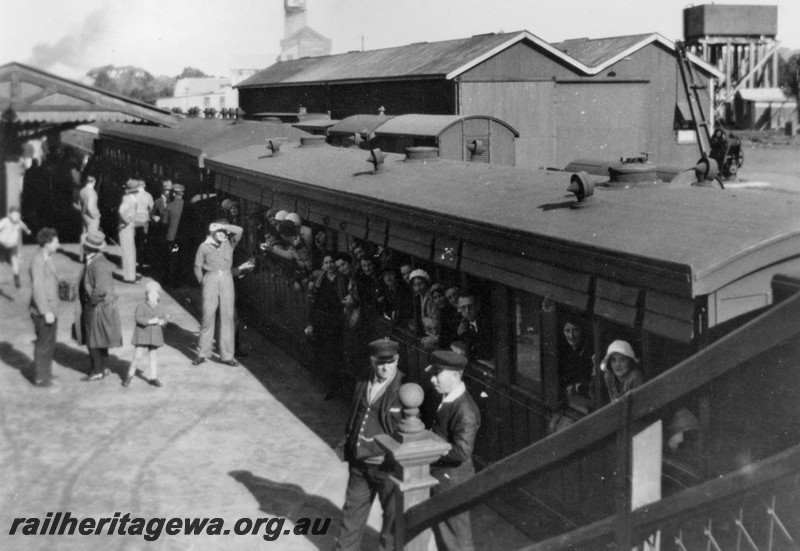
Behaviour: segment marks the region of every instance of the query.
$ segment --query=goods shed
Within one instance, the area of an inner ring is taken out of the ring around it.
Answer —
[[[340,119],[360,113],[376,113],[381,106],[390,114],[481,115],[505,121],[520,133],[515,142],[515,163],[525,167],[562,167],[575,158],[617,159],[648,151],[658,164],[691,165],[699,156],[697,144],[684,139],[695,126],[692,120],[684,121],[677,102],[684,101],[675,44],[656,33],[598,39],[580,38],[552,44],[526,31],[511,33],[476,35],[468,38],[280,62],[238,84],[241,107],[247,112],[296,110],[300,103],[312,112],[331,112],[331,117]],[[706,100],[706,110],[710,112],[714,79],[723,76],[716,68],[689,54]]]

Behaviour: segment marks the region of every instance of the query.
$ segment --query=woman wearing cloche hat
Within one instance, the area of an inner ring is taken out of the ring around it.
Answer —
[[[639,361],[629,343],[622,340],[615,340],[609,345],[607,353],[600,366],[603,373],[611,402],[618,400],[622,395],[643,383],[644,379],[642,374],[638,367]]]

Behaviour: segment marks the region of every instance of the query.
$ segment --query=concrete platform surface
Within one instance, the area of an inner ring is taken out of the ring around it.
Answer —
[[[35,388],[25,376],[33,357],[34,332],[28,309],[30,298],[29,262],[37,247],[25,246],[22,252],[22,289],[15,289],[9,265],[0,266],[0,550],[246,550],[266,548],[286,550],[329,549],[334,545],[347,479],[347,469],[333,450],[341,439],[349,405],[342,400],[324,401],[324,390],[309,372],[253,331],[245,330],[241,338],[248,355],[237,368],[210,362],[192,368],[199,324],[189,311],[196,311],[198,291],[183,287],[173,294],[183,305],[165,293],[161,299],[171,323],[165,329],[166,345],[159,350],[159,378],[165,386],[157,389],[138,376],[127,389],[120,382],[133,354],[132,338],[134,307],[144,299],[144,279],[136,285],[115,281],[123,328],[123,347],[111,350],[112,376],[96,382],[81,381],[89,367],[87,350],[70,339],[74,303],[61,303],[54,369],[57,386],[49,389]],[[221,518],[229,534],[201,535],[168,535],[164,524],[158,538],[148,542],[143,535],[108,535],[110,523],[93,535],[23,535],[30,521],[19,522],[15,535],[9,535],[15,518],[40,518],[39,533],[48,514],[69,512],[73,518],[119,518],[113,531],[118,533],[124,515],[129,515],[128,532],[134,519]],[[525,538],[482,505],[472,516],[477,549],[512,549],[526,543]],[[76,245],[68,245],[55,259],[61,279],[77,279],[80,269]],[[381,510],[375,501],[362,549],[376,549]],[[302,520],[331,519],[326,533],[300,535],[285,533],[303,525]],[[235,525],[241,518],[240,530],[262,518],[286,518],[285,523],[263,521],[255,535],[235,535]],[[114,261],[119,251],[110,246],[106,254]],[[278,538],[268,542],[263,536],[278,531]]]

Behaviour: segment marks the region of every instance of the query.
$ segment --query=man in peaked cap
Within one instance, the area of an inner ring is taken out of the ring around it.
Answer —
[[[187,241],[186,231],[179,231],[181,219],[184,209],[184,202],[185,186],[177,183],[172,186],[172,197],[164,209],[162,221],[166,229],[164,250],[166,255],[164,280],[171,284],[181,281],[179,271],[182,271],[182,267],[189,264],[186,247]]]
[[[360,550],[364,530],[374,498],[378,495],[383,511],[383,521],[378,549],[394,549],[393,530],[396,510],[392,484],[389,479],[393,466],[375,441],[377,434],[394,434],[401,419],[401,407],[399,399],[401,376],[398,372],[399,343],[388,339],[378,339],[369,344],[371,369],[368,377],[357,382],[353,400],[352,410],[346,428],[345,459],[349,464],[349,476],[336,550]]]
[[[432,488],[432,495],[439,494],[464,482],[475,475],[472,454],[481,417],[478,407],[466,388],[462,378],[468,362],[464,356],[452,351],[433,351],[432,356],[432,364],[425,369],[431,376],[431,381],[435,389],[442,397],[432,428],[435,433],[452,445],[450,451],[431,465],[431,474],[440,483]],[[448,550],[469,551],[474,549],[469,511],[451,517],[432,527],[438,550],[443,551]]]

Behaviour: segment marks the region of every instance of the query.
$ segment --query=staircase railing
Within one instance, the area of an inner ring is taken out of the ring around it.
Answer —
[[[402,540],[406,542],[427,528],[484,500],[487,495],[527,476],[542,473],[592,445],[612,436],[616,438],[616,493],[613,515],[590,523],[557,538],[538,544],[529,549],[578,548],[580,542],[601,542],[608,537],[617,549],[631,548],[636,542],[636,529],[669,516],[686,509],[689,495],[703,495],[703,486],[695,487],[657,502],[648,508],[631,511],[632,471],[631,451],[634,427],[665,406],[732,372],[745,363],[798,338],[800,334],[800,295],[795,295],[664,373],[627,394],[622,399],[607,406],[561,431],[486,468],[466,483],[412,507],[405,512],[402,525],[406,528]],[[797,467],[798,449],[793,448],[785,453],[776,455],[774,464],[783,469]],[[736,481],[746,477],[746,473],[733,473],[722,480]],[[705,484],[725,484],[716,480]]]

